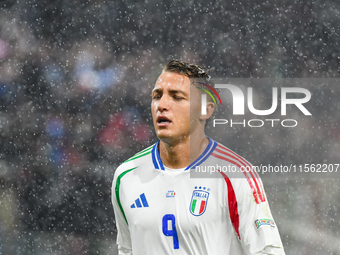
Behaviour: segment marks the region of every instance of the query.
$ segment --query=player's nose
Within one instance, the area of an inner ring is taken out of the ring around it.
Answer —
[[[169,99],[167,95],[163,95],[159,101],[158,104],[158,109],[156,110],[163,112],[161,111],[165,111],[169,110]]]

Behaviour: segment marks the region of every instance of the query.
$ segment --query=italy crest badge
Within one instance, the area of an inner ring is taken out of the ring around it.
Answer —
[[[206,189],[206,187],[195,187],[195,190],[193,191],[190,206],[190,211],[194,216],[198,216],[202,215],[205,211],[206,210],[209,196],[209,193],[210,189]]]

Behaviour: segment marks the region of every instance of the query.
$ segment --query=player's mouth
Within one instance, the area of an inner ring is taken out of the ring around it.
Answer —
[[[173,122],[168,118],[164,116],[159,116],[157,119],[157,126],[162,127],[166,127]]]

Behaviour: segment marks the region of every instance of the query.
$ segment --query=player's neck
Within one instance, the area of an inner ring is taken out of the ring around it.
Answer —
[[[201,155],[209,143],[209,139],[203,134],[198,137],[194,137],[192,136],[182,140],[179,142],[170,144],[160,141],[159,150],[161,159],[164,165],[170,168],[176,169],[183,168],[188,166]]]

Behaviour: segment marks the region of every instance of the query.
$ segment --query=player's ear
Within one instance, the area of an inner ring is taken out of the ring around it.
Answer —
[[[201,120],[205,121],[211,117],[215,109],[215,104],[212,102],[207,102],[206,107],[206,114],[202,114],[201,112],[200,119]]]

